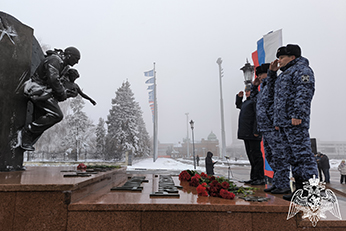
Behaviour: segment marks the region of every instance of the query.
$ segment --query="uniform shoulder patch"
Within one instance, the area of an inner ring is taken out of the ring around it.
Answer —
[[[302,75],[301,77],[301,81],[306,83],[310,81],[310,76],[308,75]]]

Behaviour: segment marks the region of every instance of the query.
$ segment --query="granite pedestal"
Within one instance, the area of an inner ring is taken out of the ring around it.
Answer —
[[[27,171],[21,172],[0,172],[0,230],[85,230],[209,230],[304,230],[346,230],[345,211],[346,205],[345,198],[337,194],[343,220],[338,220],[330,214],[326,220],[320,220],[314,229],[310,221],[302,219],[300,215],[287,220],[289,202],[281,199],[282,195],[267,194],[263,192],[264,186],[256,186],[255,195],[271,198],[263,202],[249,202],[237,197],[233,200],[211,197],[198,197],[195,187],[188,186],[188,182],[180,182],[177,176],[172,177],[175,185],[184,187],[178,190],[179,197],[153,197],[149,195],[159,190],[159,174],[137,173],[126,174],[125,168],[93,174],[89,177],[66,178],[61,170],[69,170],[73,167],[28,167]],[[142,191],[110,190],[115,187],[124,185],[127,180],[134,176],[145,177],[146,181],[141,182]]]

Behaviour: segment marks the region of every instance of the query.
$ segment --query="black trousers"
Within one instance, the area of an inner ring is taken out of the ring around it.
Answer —
[[[324,182],[329,183],[330,183],[330,177],[329,168],[322,168],[322,170],[324,177]]]
[[[33,145],[43,133],[46,130],[62,120],[63,118],[63,114],[58,104],[58,101],[52,97],[46,100],[37,100],[33,102],[34,104],[34,110],[35,112],[34,121],[32,122],[28,125],[28,129],[33,135],[32,140],[33,138]]]
[[[250,178],[251,180],[264,179],[264,169],[263,158],[260,145],[261,141],[262,140],[244,140],[245,147],[246,151],[251,167]]]
[[[346,175],[341,175],[340,180],[341,185],[343,182],[346,183]]]

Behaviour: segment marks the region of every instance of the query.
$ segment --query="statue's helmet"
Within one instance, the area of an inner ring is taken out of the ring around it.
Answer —
[[[78,49],[74,47],[67,47],[64,51],[64,53],[68,60],[69,65],[73,66],[74,64],[78,63],[78,62],[81,57],[80,53]]]
[[[79,59],[80,59],[81,56],[79,50],[77,48],[73,47],[67,47],[64,52],[65,54],[69,54],[74,56]]]

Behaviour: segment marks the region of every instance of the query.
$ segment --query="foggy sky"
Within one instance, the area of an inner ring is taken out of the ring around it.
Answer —
[[[77,82],[85,93],[97,101],[96,107],[86,101],[85,112],[96,124],[101,116],[105,120],[111,106],[111,101],[123,81],[129,80],[135,97],[141,107],[148,132],[152,135],[152,122],[145,79],[143,72],[152,69],[155,61],[157,76],[157,90],[159,121],[159,142],[179,142],[187,135],[186,112],[195,122],[195,140],[205,139],[212,130],[221,142],[221,126],[218,66],[216,60],[221,56],[224,73],[223,82],[223,93],[226,139],[227,146],[231,144],[237,130],[236,123],[238,112],[235,108],[235,94],[244,89],[243,75],[240,69],[248,59],[252,64],[251,53],[256,50],[256,41],[271,31],[282,29],[284,45],[291,43],[301,45],[303,57],[308,58],[316,79],[316,90],[312,104],[311,127],[310,132],[311,136],[324,141],[346,141],[345,122],[346,113],[344,95],[344,57],[346,53],[346,1],[342,0],[327,1],[323,0],[260,1],[200,0],[169,1],[155,0],[138,0],[116,1],[112,0],[90,1],[45,0],[7,1],[1,0],[0,10],[12,15],[25,24],[33,28],[35,37],[43,44],[47,44],[52,48],[64,48],[75,45],[81,52],[82,58],[75,68],[79,70],[81,77]]]

